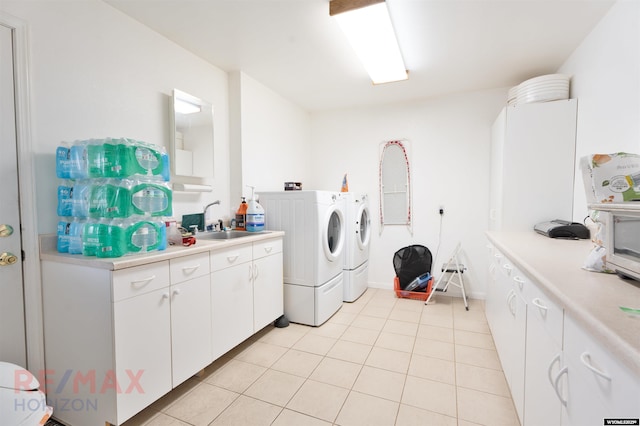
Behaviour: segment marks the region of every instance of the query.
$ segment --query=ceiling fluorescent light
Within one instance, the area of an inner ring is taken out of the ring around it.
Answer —
[[[177,112],[183,114],[190,114],[197,113],[201,111],[201,107],[197,105],[191,103],[180,99],[175,99],[175,103],[174,107],[176,111]]]
[[[335,17],[357,55],[364,66],[374,84],[393,82],[407,79],[408,75],[402,57],[388,11],[385,0],[330,0],[330,15]]]

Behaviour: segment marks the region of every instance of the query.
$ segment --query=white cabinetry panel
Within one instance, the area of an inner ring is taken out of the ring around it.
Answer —
[[[572,220],[572,212],[574,174],[577,101],[573,99],[550,102],[526,104],[506,107],[498,117],[492,128],[490,206],[489,230],[531,230],[536,223],[556,219]]]

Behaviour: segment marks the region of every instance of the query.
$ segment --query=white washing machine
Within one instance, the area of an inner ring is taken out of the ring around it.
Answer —
[[[314,326],[319,326],[332,316],[342,306],[343,296],[343,272],[345,237],[345,208],[343,194],[339,192],[303,190],[297,191],[259,192],[259,201],[265,211],[265,230],[284,230],[283,248],[284,268],[284,312],[289,321]]]
[[[368,287],[368,272],[369,250],[371,235],[371,219],[367,194],[362,194],[353,192],[343,193],[345,200],[346,232],[346,242],[343,271],[344,280],[343,293],[343,300],[347,302],[352,302],[356,300],[365,292]]]

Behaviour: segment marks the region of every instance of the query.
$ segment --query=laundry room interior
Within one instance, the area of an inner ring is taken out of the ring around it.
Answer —
[[[94,411],[86,395],[82,409],[64,409],[61,398],[79,401],[79,394],[47,392],[54,419],[64,425],[255,424],[361,424],[540,425],[538,418],[527,421],[528,394],[518,394],[486,308],[497,256],[502,255],[526,273],[544,268],[512,247],[529,244],[529,236],[519,240],[497,233],[492,200],[496,159],[492,153],[497,121],[502,111],[562,103],[573,107],[571,160],[562,167],[570,176],[562,210],[532,189],[542,181],[555,192],[556,149],[537,154],[533,175],[517,190],[523,219],[543,210],[550,214],[536,221],[560,219],[583,224],[593,211],[579,161],[587,155],[621,153],[640,154],[640,3],[634,0],[525,1],[456,1],[450,10],[439,0],[426,2],[458,30],[445,32],[452,37],[403,48],[409,80],[374,85],[329,16],[329,0],[246,2],[243,6],[211,1],[221,14],[207,19],[203,2],[150,2],[130,0],[27,1],[3,0],[0,4],[0,25],[13,29],[15,118],[13,178],[17,177],[14,207],[20,210],[19,238],[22,255],[23,329],[16,352],[14,334],[2,331],[0,359],[29,369],[42,384],[49,369],[59,385],[65,370],[84,376],[91,371],[147,371],[145,380],[156,371],[144,361],[155,357],[142,338],[121,335],[136,315],[120,317],[119,304],[136,298],[114,288],[126,271],[166,262],[166,268],[152,274],[168,277],[154,291],[174,287],[174,266],[183,258],[204,259],[206,282],[190,300],[212,302],[202,307],[207,326],[184,327],[184,349],[173,346],[157,359],[164,378],[142,384],[146,391],[157,385],[155,395],[111,395]],[[152,220],[180,225],[185,215],[203,215],[203,229],[193,230],[193,239],[152,252],[107,259],[56,252],[60,176],[56,168],[56,148],[110,138],[145,142],[170,159],[170,178],[160,183],[171,190],[171,214]],[[366,286],[349,296],[342,291],[324,306],[321,285],[347,270],[342,256],[333,260],[320,240],[327,238],[325,216],[339,199],[341,220],[347,220],[347,193],[367,202]],[[623,389],[640,392],[640,371],[637,315],[588,313],[545,287],[548,280],[534,272],[531,279],[543,282],[541,292],[564,309],[564,331],[575,318],[576,328],[598,343],[630,379]],[[173,107],[176,89],[210,103],[213,116],[211,145],[192,154],[209,164],[204,175],[175,175],[177,141]],[[434,292],[431,304],[397,290],[394,254],[411,245],[426,246],[432,254],[430,286],[453,275],[451,263],[461,263],[463,284]],[[219,314],[206,311],[216,303],[212,292],[216,276],[232,279],[213,260],[238,248],[238,258],[250,265],[250,288],[269,271],[277,293],[243,292],[251,307],[221,303]],[[531,79],[555,75],[569,79],[567,96],[547,102],[510,104],[511,89]],[[236,214],[242,199],[256,199],[264,210],[264,232],[218,242],[207,234],[236,230]],[[384,196],[384,151],[390,142],[401,145],[404,158],[395,165],[406,182],[399,199]],[[407,26],[396,28],[400,46],[422,22],[437,26],[436,17],[411,16],[411,6],[424,11],[417,1],[386,0],[387,7]],[[588,273],[613,285],[622,302],[604,301],[640,309],[640,289],[611,275]],[[312,192],[317,215],[279,216],[274,199],[300,199]],[[638,397],[627,397],[611,412],[608,398],[589,424],[602,424],[601,412],[612,418],[640,418]],[[554,402],[557,424],[581,424],[565,403]],[[107,302],[78,291],[93,272]],[[535,35],[507,40],[519,25],[536,27]],[[221,27],[209,51],[203,38],[207,25]],[[271,29],[278,44],[265,47],[255,41]],[[339,359],[342,378],[321,378]],[[328,56],[319,40],[343,44]],[[430,62],[445,57],[456,66],[442,69]],[[292,269],[307,261],[311,279]],[[550,265],[550,275],[569,266],[561,260]],[[275,25],[255,24],[267,10]],[[308,401],[326,394],[331,400],[315,407]],[[537,237],[533,222],[516,230]],[[471,45],[456,57],[444,53]],[[244,19],[226,23],[225,12]],[[310,14],[322,13],[327,22],[318,23]],[[192,343],[207,334],[206,348]],[[401,204],[401,220],[389,219]],[[216,47],[226,44],[223,57],[216,57]],[[183,369],[176,367],[177,355],[186,359]],[[478,386],[462,375],[486,380]],[[247,383],[232,382],[232,370]],[[324,71],[335,80],[314,79]],[[580,259],[572,268],[586,274]],[[286,63],[287,55],[308,60]],[[433,362],[431,369],[418,365],[418,361]],[[538,28],[549,21],[548,35]],[[92,318],[91,305],[103,318]],[[123,355],[123,345],[137,348]],[[287,373],[269,383],[268,376]],[[428,317],[445,312],[446,319]],[[87,304],[80,312],[69,307]],[[580,246],[589,252],[591,240]],[[427,37],[421,29],[413,38]],[[225,343],[216,351],[216,338]],[[318,47],[317,59],[308,53]]]

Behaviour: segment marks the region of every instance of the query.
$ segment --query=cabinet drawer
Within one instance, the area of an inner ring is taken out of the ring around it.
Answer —
[[[537,321],[549,335],[558,348],[562,348],[563,338],[563,309],[553,301],[535,285],[525,277],[524,293],[527,304],[528,321]]]
[[[162,261],[130,268],[114,271],[112,277],[112,301],[114,302],[142,294],[165,287],[169,285],[169,261]]]
[[[241,245],[221,251],[212,252],[210,256],[211,267],[211,271],[215,271],[243,263],[252,261],[252,244],[244,244],[246,245]]]
[[[632,373],[580,327],[575,322],[571,317],[567,316],[565,320],[564,348],[565,362],[569,369],[570,381],[579,385],[570,388],[568,398],[576,397],[576,393],[587,395],[589,400],[602,402],[606,416],[615,418],[626,417],[638,417],[640,404],[640,378]],[[585,407],[584,403],[577,406]],[[579,401],[584,402],[588,405],[588,401]]]
[[[282,252],[282,239],[274,239],[265,241],[258,242],[253,244],[253,258],[256,259],[267,256],[273,254]]]
[[[209,252],[205,252],[188,256],[176,258],[170,260],[170,269],[171,283],[174,284],[179,283],[194,278],[210,274],[209,256]]]

